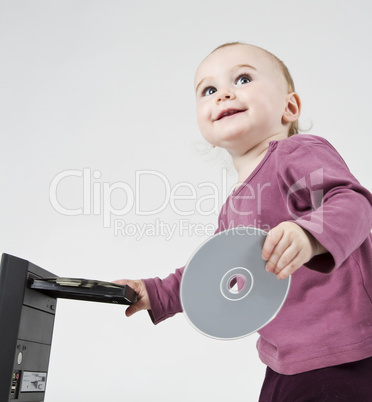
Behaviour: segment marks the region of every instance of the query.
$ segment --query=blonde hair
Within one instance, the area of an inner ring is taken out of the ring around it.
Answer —
[[[263,51],[270,57],[278,64],[280,68],[284,78],[287,84],[288,89],[288,93],[295,92],[295,87],[293,79],[287,67],[282,60],[281,60],[276,56],[270,52],[265,49],[252,45],[248,46],[253,46]],[[299,123],[297,119],[296,121],[292,122],[289,128],[288,137],[299,133]],[[248,45],[247,43],[241,42],[229,42],[219,46],[213,50],[210,54],[214,53],[217,50],[225,47],[237,45]]]

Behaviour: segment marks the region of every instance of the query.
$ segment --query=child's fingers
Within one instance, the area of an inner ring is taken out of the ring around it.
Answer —
[[[301,253],[298,253],[289,263],[276,273],[277,278],[280,279],[285,279],[291,275],[299,268],[304,264],[303,259],[301,255]]]
[[[290,243],[286,237],[282,237],[275,247],[270,256],[267,262],[265,267],[268,272],[272,272],[276,273],[276,272],[278,268],[278,264],[282,267],[283,267],[287,264],[284,263],[288,260],[289,257],[284,257],[291,251],[290,248]]]
[[[279,225],[271,230],[270,231],[267,236],[265,240],[262,252],[262,258],[267,261],[269,260],[275,248],[279,242],[282,237],[284,232]]]
[[[280,279],[287,277],[311,258],[308,251],[309,247],[309,240],[304,230],[297,225],[291,222],[282,222],[270,231],[265,241],[262,254],[263,258],[267,260],[266,269],[269,272],[273,272]]]
[[[142,310],[147,309],[146,303],[144,299],[140,299],[139,301],[131,305],[126,309],[125,313],[127,317],[129,317],[138,312]]]
[[[280,224],[269,232],[264,245],[262,254],[263,258],[267,260],[266,266],[265,267],[268,272],[278,273],[280,269],[287,265],[288,262],[293,259],[296,254],[291,247],[292,243],[291,239],[286,233],[285,229],[285,225]]]
[[[127,285],[133,289],[137,294],[138,292],[138,285],[135,283],[138,282],[133,280],[127,279],[121,279],[113,281],[113,283],[118,284],[123,286]]]
[[[277,275],[277,274],[292,263],[299,253],[299,251],[297,247],[295,247],[293,243],[286,241],[285,243],[286,247],[285,250],[279,250],[279,255],[276,261],[276,262],[275,266],[271,269],[267,271],[272,272]]]
[[[140,296],[142,296],[142,290],[141,281],[137,280],[123,279],[119,279],[121,280],[116,280],[112,282],[123,286],[127,285],[131,288]]]
[[[125,313],[127,317],[129,317],[139,311],[144,310],[148,310],[151,308],[149,299],[145,284],[142,280],[137,280],[122,279],[112,282],[122,285],[127,285],[131,287],[138,295],[138,301],[127,308]]]

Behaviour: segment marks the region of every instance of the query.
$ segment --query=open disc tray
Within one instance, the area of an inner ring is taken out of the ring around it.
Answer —
[[[135,303],[137,300],[137,295],[132,288],[127,285],[121,285],[108,282],[76,278],[66,278],[56,277],[37,279],[30,277],[28,281],[28,287],[32,289],[37,290],[43,293],[56,298],[60,298],[109,303],[129,305]]]

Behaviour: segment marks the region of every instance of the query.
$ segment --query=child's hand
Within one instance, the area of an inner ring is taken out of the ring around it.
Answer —
[[[138,299],[137,302],[131,305],[127,308],[125,313],[128,318],[135,313],[142,310],[147,310],[151,309],[151,307],[148,295],[145,284],[142,280],[132,280],[120,279],[122,280],[117,280],[113,282],[122,285],[127,285],[133,289],[138,295]]]
[[[278,279],[285,279],[313,257],[313,256],[327,252],[311,234],[293,222],[283,222],[270,230],[264,244],[262,252],[262,258],[267,261],[266,268],[267,272],[272,272],[276,275]]]

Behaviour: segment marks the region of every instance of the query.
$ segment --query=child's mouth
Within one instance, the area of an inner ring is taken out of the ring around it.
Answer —
[[[235,109],[229,109],[222,111],[217,117],[215,120],[216,121],[220,120],[226,117],[227,117],[240,113],[245,112],[245,110]]]

